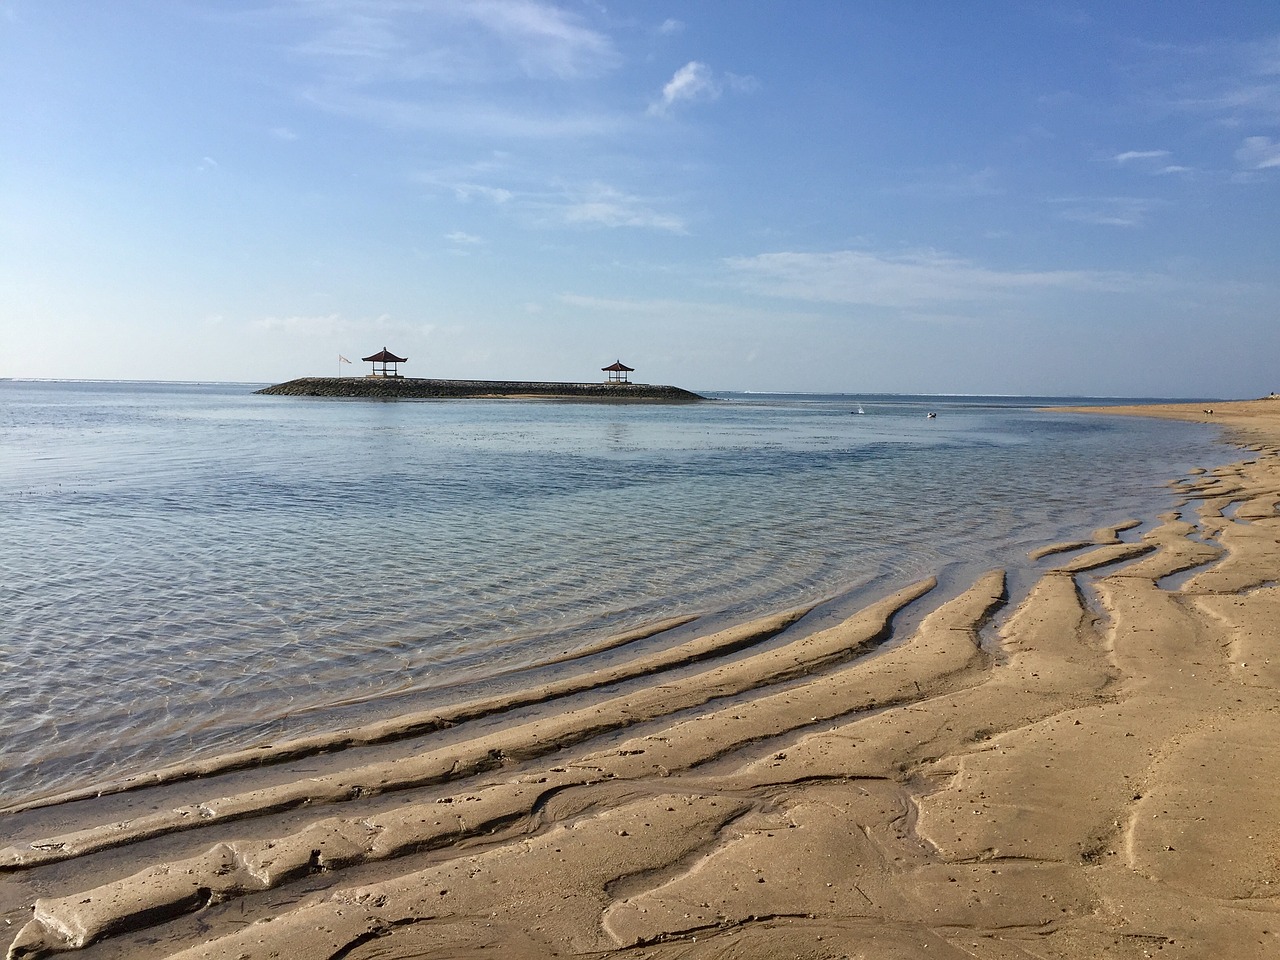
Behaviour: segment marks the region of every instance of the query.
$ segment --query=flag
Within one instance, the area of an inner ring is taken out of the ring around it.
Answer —
[[[341,363],[345,363],[350,364],[352,361],[345,357],[340,354],[338,358]]]

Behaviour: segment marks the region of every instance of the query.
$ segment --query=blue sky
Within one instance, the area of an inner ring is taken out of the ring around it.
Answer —
[[[385,346],[411,359],[402,372],[416,376],[586,380],[618,357],[637,369],[636,379],[706,389],[1213,396],[1252,396],[1280,390],[1280,3],[1267,2],[738,2],[596,2],[592,0],[0,0],[0,376],[267,381],[337,373],[339,353],[356,360]]]

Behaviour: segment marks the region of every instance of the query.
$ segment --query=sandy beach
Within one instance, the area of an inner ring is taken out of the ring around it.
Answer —
[[[1009,597],[1002,569],[946,595],[928,578],[819,629],[804,608],[696,636],[597,670],[589,662],[538,688],[223,756],[1,811],[0,901],[11,957],[356,960],[453,957],[802,958],[1274,958],[1280,950],[1280,513],[1280,400],[1090,410],[1216,422],[1242,451],[1238,463],[1171,479],[1171,511],[1158,517],[1109,517],[1089,541],[1045,545],[1035,556],[1039,578],[1025,595]],[[601,646],[623,650],[639,634],[602,639]],[[668,622],[643,632],[646,638],[688,624]]]

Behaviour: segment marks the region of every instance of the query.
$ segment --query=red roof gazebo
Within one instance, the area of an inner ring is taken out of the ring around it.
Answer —
[[[607,382],[620,383],[629,383],[628,373],[634,372],[634,368],[627,366],[619,360],[614,363],[600,369],[608,374]]]
[[[384,347],[382,351],[361,359],[374,365],[372,371],[368,376],[375,377],[401,377],[396,367],[397,364],[407,362],[407,358],[399,357],[389,351]],[[388,365],[393,368],[388,372]]]

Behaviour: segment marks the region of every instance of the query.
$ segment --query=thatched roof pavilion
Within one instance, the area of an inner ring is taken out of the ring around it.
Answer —
[[[619,360],[614,363],[600,369],[608,374],[607,381],[619,383],[629,383],[628,373],[634,372],[634,368],[629,367]]]
[[[373,368],[369,376],[376,377],[397,377],[401,376],[398,372],[397,364],[407,362],[407,358],[400,357],[390,352],[384,347],[381,351],[370,356],[362,358],[363,361],[373,363]],[[388,372],[388,365],[392,367]]]

